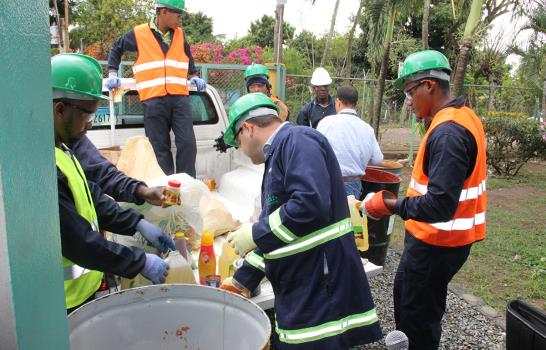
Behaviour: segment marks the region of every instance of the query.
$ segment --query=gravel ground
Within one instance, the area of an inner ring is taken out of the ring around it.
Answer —
[[[504,331],[484,316],[474,307],[453,293],[448,292],[447,310],[442,323],[443,329],[440,350],[475,350],[479,349],[496,350],[504,349]],[[399,254],[389,249],[383,272],[377,276],[370,278],[370,285],[384,335],[395,329],[393,308],[392,291],[395,272],[400,258]],[[364,350],[387,349],[383,340],[366,346],[353,348],[353,350],[359,349]]]

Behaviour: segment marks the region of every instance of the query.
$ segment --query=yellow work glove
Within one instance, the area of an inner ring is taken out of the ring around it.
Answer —
[[[236,254],[242,257],[246,255],[249,252],[256,248],[256,245],[253,240],[252,233],[252,224],[248,223],[241,226],[241,227],[227,236],[227,239],[229,243],[233,248]]]

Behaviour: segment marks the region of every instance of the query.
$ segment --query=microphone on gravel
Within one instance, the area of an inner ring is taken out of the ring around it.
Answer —
[[[385,339],[385,342],[388,350],[407,350],[409,347],[409,343],[408,338],[403,332],[396,330],[388,333]]]

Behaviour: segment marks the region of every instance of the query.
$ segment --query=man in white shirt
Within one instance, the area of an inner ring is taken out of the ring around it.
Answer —
[[[354,195],[358,200],[362,192],[362,188],[360,177],[364,175],[366,167],[370,164],[380,164],[383,160],[383,155],[375,136],[373,128],[359,117],[355,109],[358,99],[358,91],[351,85],[346,85],[337,89],[337,94],[335,102],[336,111],[338,114],[325,117],[319,123],[316,129],[327,138],[335,153],[340,166],[347,195]]]

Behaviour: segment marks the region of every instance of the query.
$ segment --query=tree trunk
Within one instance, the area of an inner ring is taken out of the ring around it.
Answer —
[[[327,58],[332,44],[332,39],[334,32],[336,19],[340,0],[336,0],[336,2],[330,25],[330,29],[321,61],[320,67],[324,67],[326,63]]]
[[[463,42],[460,47],[460,51],[458,56],[452,80],[453,82],[451,90],[451,97],[455,98],[463,94],[463,89],[465,73],[466,68],[469,57],[470,51],[472,44],[472,37],[467,37],[463,39]]]
[[[355,31],[358,24],[361,13],[364,3],[365,0],[361,0],[359,4],[359,7],[355,16],[353,23],[353,25],[349,34],[347,52],[346,56],[347,60],[347,63],[345,71],[345,75],[346,77],[350,77],[351,76],[352,64],[352,46]]]
[[[382,101],[385,87],[386,73],[387,68],[390,49],[390,43],[386,43],[384,53],[381,64],[379,80],[378,81],[378,86],[374,100],[372,115],[373,116],[372,123],[376,136],[379,135],[379,128],[381,113],[382,105]]]
[[[489,80],[489,95],[488,100],[487,111],[491,111],[494,110],[495,96],[497,85],[494,75],[490,75]]]
[[[429,39],[429,24],[430,4],[430,0],[424,0],[423,18],[422,21],[422,35],[423,49],[428,51],[429,47],[428,41]]]
[[[378,84],[378,88],[376,92],[372,113],[372,126],[374,129],[376,136],[379,135],[379,127],[380,121],[383,96],[385,87],[385,83],[388,66],[390,47],[392,40],[393,32],[394,28],[395,10],[395,5],[393,4],[390,10],[387,25],[387,31],[385,39],[383,57],[381,63],[380,74]]]
[[[542,115],[543,119],[543,122],[546,122],[546,78],[543,83],[543,111]]]
[[[483,4],[483,0],[472,0],[471,8],[465,27],[462,44],[460,46],[460,50],[455,70],[453,74],[453,83],[451,93],[452,97],[456,97],[463,94],[463,87],[466,67],[469,59],[470,50],[472,46],[473,37],[472,36],[475,29],[481,17],[481,9]]]

